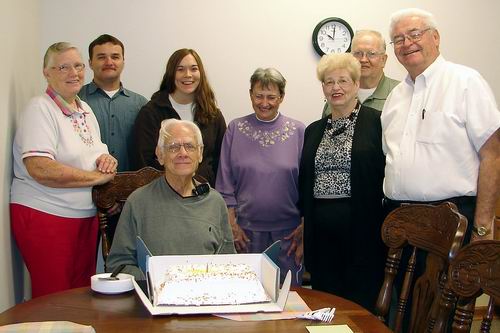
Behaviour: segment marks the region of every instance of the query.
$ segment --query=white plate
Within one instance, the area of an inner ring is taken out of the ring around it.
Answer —
[[[112,273],[101,273],[103,274],[98,274],[91,277],[91,289],[99,293],[106,294],[117,294],[127,292],[134,289],[134,286],[132,280],[135,278],[131,275],[123,273],[118,274],[118,280],[99,280],[100,277],[109,277]]]

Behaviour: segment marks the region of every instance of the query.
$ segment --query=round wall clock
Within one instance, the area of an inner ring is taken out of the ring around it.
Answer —
[[[313,32],[312,38],[313,46],[317,53],[321,56],[331,53],[341,53],[350,51],[353,35],[353,31],[350,25],[343,19],[335,17],[331,17],[323,20],[317,24]]]

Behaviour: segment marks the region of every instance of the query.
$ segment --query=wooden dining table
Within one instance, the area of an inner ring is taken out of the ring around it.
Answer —
[[[391,331],[371,313],[355,303],[334,295],[305,288],[294,288],[311,309],[316,309],[326,307],[336,307],[335,317],[330,324],[309,320],[297,319],[258,321],[235,321],[218,317],[213,315],[182,315],[152,316],[145,307],[134,291],[116,295],[104,295],[94,292],[88,287],[82,287],[39,297],[17,305],[0,314],[0,325],[4,325],[24,322],[47,321],[69,321],[84,325],[91,325],[97,333],[116,332],[213,332],[222,333],[227,332],[250,333],[284,332],[288,333],[307,332],[306,326],[347,324],[353,332],[374,333],[390,333]]]

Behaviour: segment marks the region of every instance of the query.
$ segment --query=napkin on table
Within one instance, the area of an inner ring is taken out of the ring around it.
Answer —
[[[79,324],[73,322],[67,321],[46,321],[42,322],[29,322],[0,326],[0,333],[44,333],[96,333],[93,327]]]

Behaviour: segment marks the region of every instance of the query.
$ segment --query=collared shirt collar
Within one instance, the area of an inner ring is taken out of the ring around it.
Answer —
[[[372,95],[367,98],[368,99],[376,99],[385,100],[388,94],[387,89],[387,88],[384,83],[385,83],[386,77],[384,73],[382,73],[382,76],[375,90],[372,94]]]
[[[103,89],[97,86],[94,81],[91,81],[89,84],[89,91],[88,89],[89,94],[94,94],[97,90],[101,90],[102,91]],[[118,93],[122,93],[126,96],[129,97],[130,95],[129,91],[125,88],[124,88],[122,83],[120,81],[120,87]]]
[[[419,75],[415,78],[415,83],[421,76],[424,80],[424,82],[427,82],[438,70],[439,72],[439,67],[446,62],[443,56],[439,55],[432,64],[431,64]],[[406,82],[412,86],[414,85],[414,83],[412,79],[409,74],[408,74],[406,78]]]
[[[64,98],[60,95],[49,85],[50,86],[47,86],[46,92],[56,104],[60,109],[65,116],[71,116],[75,113],[85,114],[89,113],[82,108],[81,100],[78,96],[76,96],[76,100],[77,108],[75,109],[74,107],[64,100]]]

